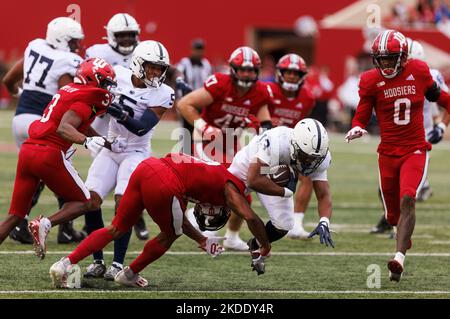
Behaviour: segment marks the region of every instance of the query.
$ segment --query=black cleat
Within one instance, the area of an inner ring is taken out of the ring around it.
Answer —
[[[102,278],[106,271],[106,267],[103,261],[104,260],[94,260],[94,262],[87,267],[87,271],[83,276],[86,278]]]
[[[73,227],[73,221],[68,221],[70,222],[64,223],[59,225],[57,240],[58,244],[66,244],[76,242],[76,243],[80,242],[85,238],[85,234],[82,232],[76,231]]]
[[[147,230],[145,222],[143,216],[140,217],[140,218],[134,226],[135,233],[138,239],[143,240],[148,240],[149,238],[149,231]]]
[[[388,223],[384,215],[384,213],[378,224],[371,229],[370,233],[373,234],[380,234],[392,231],[394,227],[389,224]]]
[[[10,233],[9,236],[10,238],[23,244],[33,244],[33,239],[28,229],[28,223],[27,219],[23,219]]]

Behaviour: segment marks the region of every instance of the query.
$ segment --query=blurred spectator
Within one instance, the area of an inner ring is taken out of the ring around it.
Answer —
[[[328,75],[329,71],[328,67],[322,66],[319,70],[316,66],[311,66],[309,70],[308,76],[306,81],[311,88],[313,95],[316,100],[316,106],[312,109],[311,117],[319,121],[326,127],[328,123],[328,103],[332,92],[334,88],[334,84],[330,79]]]
[[[386,22],[391,28],[402,28],[409,27],[421,29],[432,27],[436,27],[448,35],[450,34],[450,1],[446,0],[417,0],[414,5],[408,5],[403,0],[399,0],[392,6],[391,13]]]
[[[7,67],[5,63],[1,60],[0,61],[0,109],[4,109],[8,107],[10,102],[10,97],[5,86],[4,86],[2,82],[3,78],[7,71]]]
[[[346,112],[348,112],[348,118],[347,122],[349,125],[347,129],[351,129],[351,121],[356,111],[359,101],[358,89],[359,77],[359,72],[357,60],[353,57],[349,57],[346,62],[346,69],[347,77],[343,84],[337,89],[337,95],[339,99],[343,105]]]
[[[275,75],[276,71],[275,64],[276,64],[274,58],[270,55],[265,55],[262,61],[262,67],[260,72],[259,79],[264,82],[275,82]]]

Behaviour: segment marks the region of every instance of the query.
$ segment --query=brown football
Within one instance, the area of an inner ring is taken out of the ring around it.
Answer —
[[[278,185],[283,187],[287,185],[289,181],[290,175],[290,169],[288,165],[277,165],[269,168],[269,172],[267,176]]]

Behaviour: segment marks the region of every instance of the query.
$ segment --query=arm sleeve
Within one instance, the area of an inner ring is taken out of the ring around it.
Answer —
[[[91,107],[90,108],[88,104],[78,101],[77,101],[70,106],[69,110],[71,110],[77,113],[81,118],[83,122],[86,122],[92,115],[93,111]]]
[[[359,93],[360,99],[356,111],[355,115],[352,121],[352,127],[359,126],[364,129],[368,124],[370,120],[372,113],[374,103],[375,99],[371,94],[370,87],[362,77],[359,84]]]
[[[148,133],[159,121],[158,116],[149,108],[144,111],[142,117],[138,120],[132,118],[128,116],[122,121],[116,121],[126,127],[129,131],[138,136],[142,136]]]

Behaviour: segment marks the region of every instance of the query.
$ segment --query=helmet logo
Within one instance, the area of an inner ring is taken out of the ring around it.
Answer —
[[[93,71],[95,72],[100,68],[105,68],[108,63],[103,59],[99,58],[95,58],[93,62],[94,68],[93,66]]]

